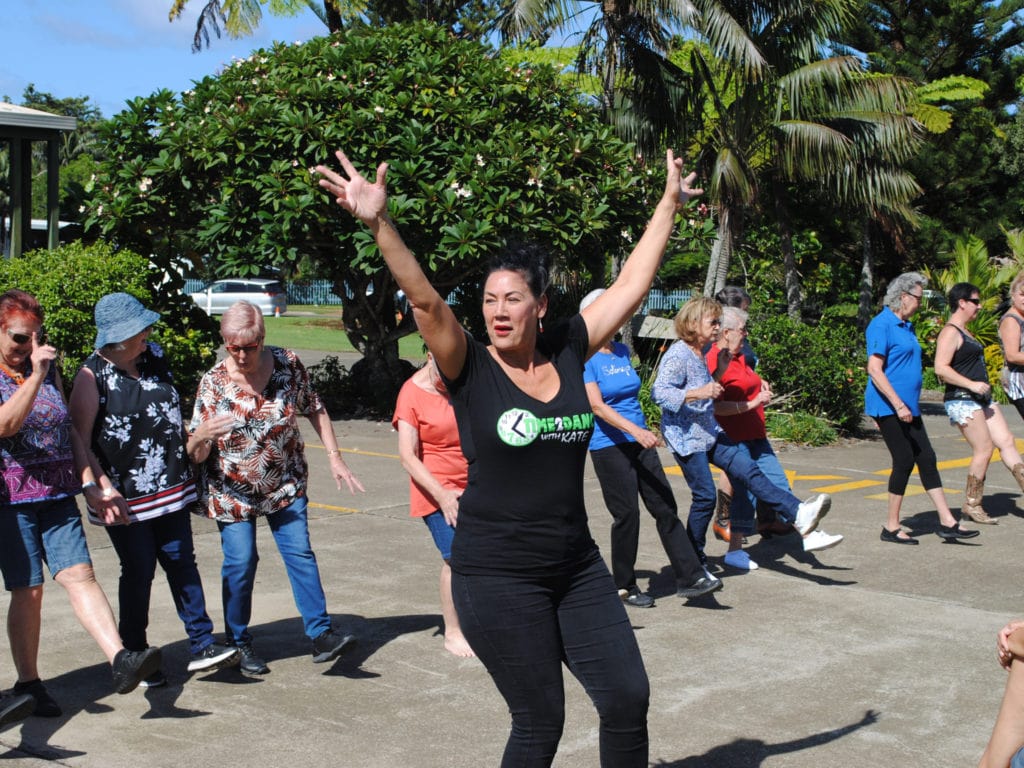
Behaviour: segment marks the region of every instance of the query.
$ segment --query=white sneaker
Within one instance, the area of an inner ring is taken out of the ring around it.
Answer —
[[[803,538],[803,547],[805,552],[818,551],[828,549],[834,547],[843,541],[843,535],[831,535],[822,530],[815,530]]]
[[[733,551],[728,551],[724,557],[723,561],[725,565],[738,570],[745,571],[753,571],[759,568],[758,564],[752,560],[747,552],[742,550],[735,550]]]
[[[800,504],[794,522],[794,526],[801,535],[805,536],[816,529],[821,519],[827,515],[831,505],[831,497],[827,494],[819,494],[819,495]]]

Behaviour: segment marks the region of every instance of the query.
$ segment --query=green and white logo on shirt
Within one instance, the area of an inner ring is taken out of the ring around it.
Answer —
[[[589,439],[589,435],[593,428],[593,414],[588,412],[574,415],[539,418],[528,410],[517,408],[513,408],[503,413],[498,419],[497,430],[500,439],[508,445],[515,447],[527,446],[539,437],[558,440],[562,442],[577,442]]]

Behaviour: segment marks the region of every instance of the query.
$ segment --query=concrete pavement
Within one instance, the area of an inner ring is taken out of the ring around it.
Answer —
[[[994,635],[1008,618],[1024,614],[1019,563],[1024,520],[1016,505],[1019,492],[1009,472],[995,463],[990,470],[985,503],[1000,522],[967,544],[943,544],[933,533],[938,523],[928,498],[913,481],[904,509],[905,522],[922,540],[917,548],[881,543],[889,455],[879,439],[816,449],[788,449],[780,454],[801,498],[826,488],[835,498],[823,528],[847,536],[843,545],[815,556],[803,554],[795,537],[751,541],[750,554],[762,567],[752,574],[721,571],[727,587],[711,599],[685,604],[672,596],[673,581],[651,519],[644,516],[638,564],[642,587],[650,585],[658,606],[630,611],[652,686],[650,725],[652,766],[746,768],[974,766],[987,741],[1006,676],[995,662]],[[40,664],[45,683],[66,711],[58,720],[31,718],[0,733],[0,755],[22,767],[44,765],[175,768],[186,765],[471,768],[498,765],[509,725],[504,703],[478,661],[458,659],[443,652],[437,591],[439,559],[424,525],[407,517],[407,480],[397,458],[396,436],[387,423],[342,420],[334,425],[346,458],[368,489],[364,495],[338,491],[329,479],[326,454],[310,428],[307,450],[312,468],[310,526],[335,624],[358,634],[359,648],[333,665],[313,665],[279,557],[265,525],[259,528],[261,560],[252,622],[258,650],[268,659],[272,674],[255,681],[228,670],[192,679],[186,675],[187,647],[162,574],[157,575],[150,618],[150,642],[163,645],[169,687],[116,696],[100,652],[74,618],[60,586],[47,583]],[[596,715],[577,682],[566,673],[567,717],[556,767],[587,768],[598,764]],[[926,419],[953,507],[961,503],[968,447],[933,404]],[[194,521],[197,553],[214,622],[220,629],[219,538],[213,522]],[[88,528],[99,580],[116,608],[118,564],[104,531]],[[593,534],[606,552],[610,517],[604,509],[596,479],[588,466],[586,490]],[[681,474],[670,474],[684,516],[690,498]],[[0,678],[8,688],[15,678],[8,654],[0,649]],[[707,551],[717,563],[726,545],[712,540]],[[1016,414],[1007,415],[1016,432],[1024,434]]]

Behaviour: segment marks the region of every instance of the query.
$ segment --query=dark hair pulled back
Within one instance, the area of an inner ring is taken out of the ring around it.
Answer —
[[[521,274],[527,283],[534,297],[539,298],[548,290],[551,279],[552,256],[538,244],[525,242],[510,242],[499,252],[490,258],[484,277],[484,282],[493,273],[499,271],[513,271]]]

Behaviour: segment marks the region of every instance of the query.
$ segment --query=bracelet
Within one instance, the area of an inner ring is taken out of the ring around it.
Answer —
[[[328,454],[331,455],[336,455],[340,457],[342,456],[342,450],[339,448],[334,448],[336,449],[332,449],[328,450]]]
[[[87,490],[91,488],[98,488],[98,484],[94,481],[89,481],[81,485],[82,491],[83,493]]]

